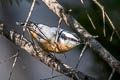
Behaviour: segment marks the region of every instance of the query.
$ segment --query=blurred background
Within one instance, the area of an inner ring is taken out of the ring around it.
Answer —
[[[97,35],[100,37],[96,39],[107,49],[107,50],[111,52],[113,56],[120,60],[120,49],[119,51],[120,45],[120,41],[117,36],[116,33],[113,37],[113,39],[110,43],[110,37],[112,33],[112,29],[108,21],[106,19],[106,37],[104,37],[103,32],[103,28],[102,13],[99,7],[90,0],[84,0],[85,2],[85,7],[81,4],[80,0],[57,0],[61,5],[65,7],[66,11],[67,12],[76,18],[80,23],[82,25],[93,35]],[[20,50],[19,54],[19,58],[16,64],[15,68],[13,72],[12,79],[10,80],[38,80],[46,78],[51,77],[52,75],[52,69],[51,69],[39,61],[22,50]],[[10,28],[14,26],[16,22],[16,21],[20,21],[24,22],[26,20],[29,10],[31,6],[32,0],[0,0],[0,20],[9,25],[8,28]],[[97,54],[97,53],[92,52],[92,50],[88,48],[87,48],[81,60],[79,65],[78,70],[86,74],[96,78],[99,80],[108,80],[108,78],[111,72],[111,69],[106,62],[101,59]],[[38,0],[37,4],[35,6],[31,17],[30,20],[34,22],[44,24],[50,26],[57,26],[59,18],[50,10],[48,8],[41,0]],[[100,1],[100,0],[98,1],[104,6],[105,10],[111,19],[119,33],[120,33],[120,6],[120,0],[104,0]],[[18,47],[4,37],[0,35],[0,60],[4,60],[15,54],[18,49]],[[76,64],[83,46],[80,45],[70,51],[60,55],[56,55],[58,59],[59,59],[63,62],[74,68]],[[0,64],[0,80],[8,80],[12,65],[13,61],[13,58],[12,60]],[[95,28],[94,30],[86,14],[85,10],[87,10],[91,17],[96,27],[96,31]],[[69,78],[64,76],[60,76],[51,80],[73,80]],[[120,80],[119,74],[115,73],[112,79],[113,80]],[[70,30],[64,22],[62,22],[61,27],[67,30]],[[56,75],[61,74],[54,71],[53,76]],[[18,32],[20,32],[19,27],[15,27]]]

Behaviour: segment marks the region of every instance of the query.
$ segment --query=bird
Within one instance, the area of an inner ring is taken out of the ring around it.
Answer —
[[[54,52],[58,54],[62,54],[66,52],[71,50],[71,49],[75,47],[81,43],[81,39],[73,32],[68,31],[60,28],[58,32],[58,28],[56,27],[51,27],[43,24],[37,23],[35,23],[31,21],[29,21],[26,26],[27,29],[29,30],[30,34],[35,41],[42,47],[42,49],[48,52]],[[21,26],[25,24],[23,23],[17,22],[17,25],[21,25]],[[56,33],[59,32],[58,35],[57,41],[55,43],[56,37]]]

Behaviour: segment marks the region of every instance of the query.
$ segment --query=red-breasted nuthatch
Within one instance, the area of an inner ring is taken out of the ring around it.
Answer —
[[[66,52],[70,50],[76,46],[80,44],[81,41],[79,37],[74,33],[72,33],[63,29],[61,29],[59,30],[57,43],[55,43],[56,38],[56,34],[58,30],[59,29],[55,27],[51,27],[41,24],[34,23],[32,22],[28,22],[27,24],[27,28],[32,36],[41,46],[45,51],[50,52],[62,53]]]

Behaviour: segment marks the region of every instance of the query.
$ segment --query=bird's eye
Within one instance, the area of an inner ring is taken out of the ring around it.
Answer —
[[[67,38],[65,34],[62,34],[61,37],[62,38],[65,40],[67,40]]]

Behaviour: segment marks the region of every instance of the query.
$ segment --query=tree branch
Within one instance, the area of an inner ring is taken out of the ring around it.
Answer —
[[[45,64],[54,70],[63,74],[66,76],[67,76],[74,79],[75,80],[95,80],[95,79],[91,77],[86,75],[83,73],[79,71],[77,71],[73,69],[71,69],[73,68],[63,63],[54,56],[53,55],[42,50],[42,48],[40,48],[40,47],[36,45],[35,47],[32,42],[24,37],[20,34],[19,34],[12,30],[8,30],[4,25],[3,31],[3,35],[10,40],[15,44],[22,48],[23,49],[27,52],[28,52],[28,54],[36,58],[41,61],[41,62]]]
[[[89,42],[88,44],[91,49],[96,52],[97,52],[97,54],[107,62],[112,69],[115,69],[120,75],[120,63],[116,58],[112,56],[110,52],[105,49],[99,42],[94,39],[92,35],[88,33],[82,25],[74,18],[70,15],[66,13],[63,7],[55,0],[42,0],[48,7],[50,9],[57,15],[59,16],[57,17],[63,18],[63,19],[68,26],[76,32],[83,41],[88,42]]]

